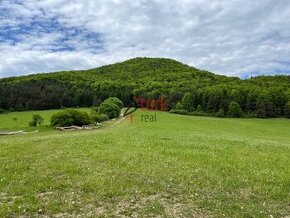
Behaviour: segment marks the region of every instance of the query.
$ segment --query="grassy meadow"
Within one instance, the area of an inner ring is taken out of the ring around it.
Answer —
[[[50,130],[50,129],[46,128],[50,126],[50,117],[55,113],[63,109],[57,109],[59,110],[54,109],[56,110],[47,110],[33,111],[15,112],[4,114],[0,114],[0,131],[3,130],[28,130],[26,131],[37,129],[41,131],[46,130]],[[36,128],[34,127],[29,127],[29,122],[31,121],[33,113],[34,114],[38,114],[44,118],[44,122],[41,126]],[[85,112],[90,112],[90,108],[79,108],[76,110],[87,111]]]
[[[140,118],[145,112],[137,111],[134,115],[132,125],[129,117],[123,120],[113,121],[104,128],[94,130],[61,132],[45,127],[47,131],[31,134],[8,136],[0,136],[0,217],[32,217],[46,216],[53,217],[177,217],[285,217],[290,215],[290,120],[282,119],[224,119],[187,116],[157,112],[157,122],[141,122]],[[17,112],[0,115],[0,130],[7,129],[19,130],[27,128],[33,112]],[[54,110],[37,112],[45,118],[45,125],[49,125],[49,118]],[[12,117],[17,117],[15,122]]]

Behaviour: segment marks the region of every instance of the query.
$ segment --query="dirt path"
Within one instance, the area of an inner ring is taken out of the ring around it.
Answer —
[[[114,127],[126,119],[126,117],[122,117],[117,120],[116,119],[116,123],[115,121],[110,127]]]

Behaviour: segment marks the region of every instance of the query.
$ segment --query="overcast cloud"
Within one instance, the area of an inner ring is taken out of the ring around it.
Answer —
[[[4,77],[62,70],[86,69],[116,62],[139,56],[172,58],[198,68],[221,74],[245,77],[260,75],[285,74],[290,75],[290,0],[259,0],[255,1],[245,0],[172,0],[83,0],[79,1],[71,0],[0,0],[0,77]]]

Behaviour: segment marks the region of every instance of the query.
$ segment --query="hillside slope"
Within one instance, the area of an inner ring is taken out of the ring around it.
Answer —
[[[170,108],[174,108],[177,103],[181,101],[185,93],[191,93],[192,97],[191,107],[194,111],[200,104],[199,108],[208,113],[214,113],[222,109],[227,112],[229,103],[233,101],[237,102],[241,107],[244,112],[252,114],[260,114],[265,117],[282,116],[286,114],[285,110],[286,104],[289,98],[290,76],[261,77],[244,80],[234,77],[228,77],[214,74],[210,72],[197,69],[174,60],[161,58],[135,58],[130,60],[93,69],[81,71],[70,71],[53,73],[39,74],[18,77],[6,78],[0,80],[0,108],[14,110],[47,109],[65,107],[86,106],[98,105],[101,101],[110,96],[115,96],[121,99],[126,106],[132,104],[132,96],[135,95],[147,98],[155,98],[164,97],[168,102]],[[262,106],[263,112],[259,111]]]

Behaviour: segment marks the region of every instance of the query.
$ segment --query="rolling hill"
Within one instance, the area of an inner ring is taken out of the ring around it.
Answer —
[[[125,106],[131,105],[133,100],[133,95],[148,98],[158,98],[162,97],[167,99],[170,109],[175,108],[178,103],[182,103],[182,99],[186,93],[190,93],[192,97],[191,107],[192,111],[198,109],[210,114],[214,114],[221,110],[226,114],[228,110],[229,104],[233,101],[238,103],[244,113],[250,116],[267,117],[288,116],[287,102],[290,101],[290,76],[264,76],[243,80],[239,78],[217,75],[210,72],[197,69],[174,60],[162,58],[135,58],[122,62],[88,70],[37,74],[27,76],[4,78],[0,80],[0,108],[7,110],[22,110],[51,109],[63,107],[87,107],[99,105],[102,101],[110,96],[115,96],[119,98],[124,102]]]

